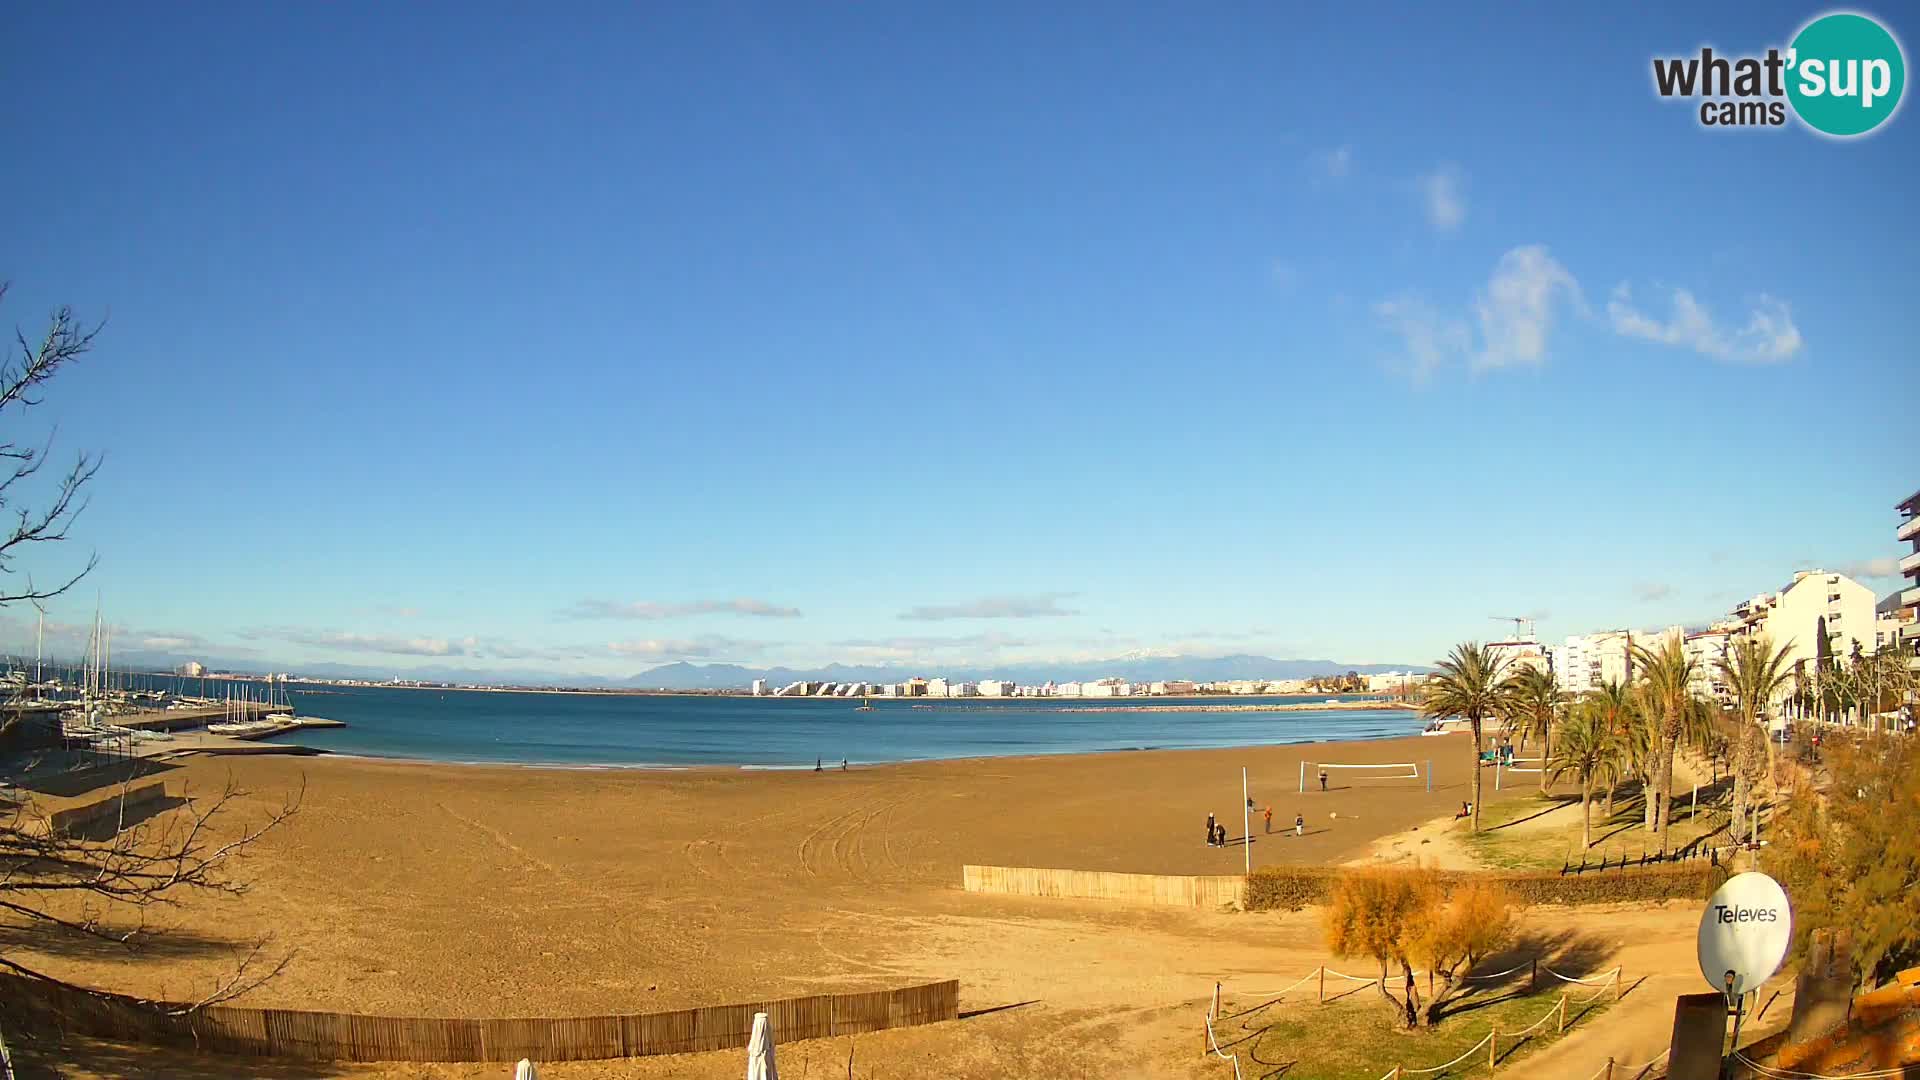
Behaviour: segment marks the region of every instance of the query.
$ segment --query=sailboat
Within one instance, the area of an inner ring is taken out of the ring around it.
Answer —
[[[873,707],[871,704],[870,697],[863,695],[861,706],[857,707],[854,711],[873,711]]]

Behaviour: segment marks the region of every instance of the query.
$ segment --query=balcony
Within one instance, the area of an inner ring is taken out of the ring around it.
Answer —
[[[1901,524],[1896,534],[1897,540],[1902,541],[1910,540],[1920,535],[1920,514],[1916,514]]]
[[[1904,607],[1911,607],[1920,606],[1920,587],[1905,589],[1900,595],[1899,604]]]
[[[1912,576],[1920,572],[1920,551],[1915,551],[1898,562],[1898,572],[1904,576]]]

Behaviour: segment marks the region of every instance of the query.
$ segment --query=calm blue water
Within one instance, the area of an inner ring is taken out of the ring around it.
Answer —
[[[1393,737],[1414,734],[1421,726],[1416,714],[1400,709],[1285,712],[1152,712],[1107,702],[961,699],[916,709],[908,702],[873,699],[873,712],[856,712],[856,699],[771,699],[659,696],[602,696],[335,687],[319,693],[294,689],[298,713],[344,721],[344,729],[303,731],[292,740],[339,753],[452,761],[621,766],[733,765],[811,768],[816,758],[858,763],[1159,748],[1201,748]],[[1325,695],[1231,699],[1235,705],[1325,701]]]

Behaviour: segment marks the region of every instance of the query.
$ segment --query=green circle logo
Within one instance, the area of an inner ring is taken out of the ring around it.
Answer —
[[[1797,115],[1810,127],[1829,136],[1850,137],[1866,134],[1885,122],[1898,108],[1904,88],[1904,57],[1898,41],[1876,21],[1860,14],[1836,13],[1819,17],[1801,30],[1791,44],[1788,56],[1788,96]]]

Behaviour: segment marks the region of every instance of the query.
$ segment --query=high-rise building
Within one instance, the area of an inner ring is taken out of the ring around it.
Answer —
[[[1788,668],[1810,672],[1821,652],[1821,635],[1826,636],[1826,655],[1844,659],[1855,651],[1870,652],[1875,646],[1875,598],[1873,592],[1845,575],[1819,570],[1798,571],[1791,582],[1777,592],[1758,595],[1735,606],[1730,626],[1733,637],[1765,635],[1776,649],[1786,647]]]
[[[1903,517],[1896,533],[1897,540],[1910,543],[1910,549],[1897,564],[1898,571],[1907,581],[1898,592],[1893,606],[1895,617],[1905,623],[1900,642],[1904,649],[1915,654],[1911,664],[1920,668],[1920,490],[1898,503],[1896,509]]]

